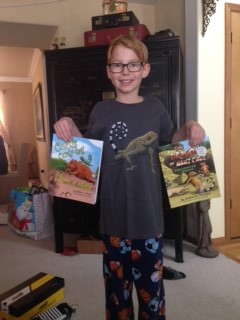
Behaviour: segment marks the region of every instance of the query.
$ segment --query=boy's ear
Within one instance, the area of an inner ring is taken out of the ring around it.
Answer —
[[[108,78],[111,79],[110,75],[110,71],[109,66],[106,66],[106,70]]]
[[[142,78],[146,78],[149,74],[150,72],[150,68],[151,68],[149,63],[143,65],[143,69]]]

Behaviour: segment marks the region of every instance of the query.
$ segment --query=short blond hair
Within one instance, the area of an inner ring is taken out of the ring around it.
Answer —
[[[108,64],[112,62],[112,53],[115,47],[119,45],[121,45],[134,51],[138,57],[141,62],[145,64],[148,63],[148,50],[144,43],[138,38],[135,36],[130,35],[126,35],[124,36],[119,36],[113,40],[109,47],[107,55]]]

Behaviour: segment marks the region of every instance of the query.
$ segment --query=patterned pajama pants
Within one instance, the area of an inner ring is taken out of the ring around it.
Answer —
[[[133,283],[136,289],[139,307],[137,320],[165,320],[165,312],[164,289],[162,276],[163,264],[163,254],[162,252],[163,242],[162,238],[134,240],[122,239],[115,237],[107,236],[103,236],[103,241],[105,246],[105,250],[103,256],[103,272],[105,284],[106,306],[106,320],[135,320],[134,314],[132,297]]]

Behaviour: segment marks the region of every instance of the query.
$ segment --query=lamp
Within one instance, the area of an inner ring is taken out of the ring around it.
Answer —
[[[210,22],[210,18],[216,11],[216,5],[215,0],[202,0],[202,9],[203,21],[202,36],[204,37],[205,34],[207,30],[207,28]]]

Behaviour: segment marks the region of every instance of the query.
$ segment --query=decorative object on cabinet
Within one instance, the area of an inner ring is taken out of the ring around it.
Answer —
[[[210,18],[216,11],[216,5],[215,1],[219,1],[217,0],[202,0],[202,9],[203,21],[202,32],[202,36],[204,37],[207,30],[207,28],[210,22]]]
[[[106,70],[107,46],[98,46],[96,47],[84,47],[60,50],[51,50],[45,51],[49,109],[50,133],[52,137],[53,131],[53,125],[57,120],[63,116],[71,116],[82,133],[86,130],[89,115],[94,105],[99,101],[105,98],[114,96],[115,89],[107,77]],[[165,39],[158,39],[145,42],[149,52],[149,61],[151,65],[151,71],[149,77],[143,80],[140,90],[140,95],[154,95],[162,101],[172,119],[175,129],[178,129],[184,121],[185,117],[181,99],[181,75],[180,64],[181,66],[180,40],[178,36]],[[90,235],[98,237],[98,223],[100,211],[100,204],[98,200],[95,206],[71,200],[53,197],[53,207],[55,222],[55,248],[56,252],[63,252],[64,233],[77,233],[88,236]],[[166,235],[175,237],[175,260],[183,263],[182,240],[183,231],[182,222],[182,218],[183,208],[178,208],[173,210],[166,206],[164,210],[166,223],[166,228],[170,227],[171,230],[166,230]],[[169,219],[173,220],[168,224]]]
[[[138,25],[112,28],[103,29],[99,30],[89,31],[84,32],[84,42],[85,46],[86,46],[109,45],[117,36],[122,35],[130,35],[138,37],[140,40],[144,40],[150,33],[146,25],[142,24],[136,24]]]
[[[128,12],[112,14],[110,15],[106,15],[96,16],[92,17],[92,30],[96,30],[109,28],[118,27],[129,26],[133,26],[139,24],[139,22],[133,11],[128,11]]]
[[[39,83],[34,93],[33,102],[34,100],[34,108],[35,122],[36,134],[37,140],[41,141],[45,141],[45,134],[44,121],[43,108],[42,91],[41,84]]]
[[[150,41],[151,40],[156,41],[157,39],[161,39],[175,37],[175,36],[174,32],[170,29],[165,29],[154,33],[153,35],[148,35],[146,40]]]
[[[107,15],[110,14],[126,12],[127,10],[127,1],[125,0],[119,0],[121,1],[113,0],[103,0],[102,3],[103,10],[103,14]]]

